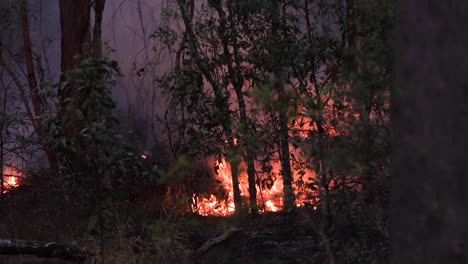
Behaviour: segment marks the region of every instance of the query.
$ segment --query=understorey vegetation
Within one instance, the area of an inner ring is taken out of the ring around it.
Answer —
[[[158,22],[150,27],[142,22],[145,5],[134,0],[143,36],[145,60],[128,68],[107,42],[103,26],[110,3],[104,0],[58,1],[60,32],[60,63],[51,68],[46,50],[47,40],[34,34],[37,25],[30,21],[42,16],[41,5],[22,1],[0,3],[0,163],[1,167],[0,218],[0,263],[42,263],[40,258],[56,259],[61,263],[386,263],[389,255],[390,135],[390,95],[393,71],[394,2],[390,0],[304,0],[204,1],[184,0],[162,1]],[[142,87],[127,87],[141,102],[123,111],[116,90],[126,85],[125,77]],[[145,115],[132,114],[140,106]]]

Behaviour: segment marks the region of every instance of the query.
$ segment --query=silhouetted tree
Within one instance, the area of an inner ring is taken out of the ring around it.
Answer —
[[[396,81],[392,97],[393,152],[392,159],[392,234],[391,238],[392,252],[391,263],[467,263],[468,259],[468,213],[466,209],[468,182],[466,175],[468,168],[468,142],[466,138],[468,131],[467,113],[468,109],[467,98],[468,66],[466,62],[468,39],[465,26],[468,21],[468,2],[450,1],[406,1],[400,0],[398,4],[397,36]]]

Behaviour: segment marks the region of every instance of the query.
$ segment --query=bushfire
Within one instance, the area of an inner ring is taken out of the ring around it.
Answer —
[[[204,216],[228,216],[233,214],[235,209],[234,203],[230,164],[222,159],[215,164],[218,169],[216,176],[216,180],[221,182],[223,189],[228,191],[228,197],[221,199],[212,193],[209,197],[193,195],[192,200],[192,211]],[[283,186],[281,176],[281,171],[280,160],[270,162],[272,168],[267,177],[260,182],[257,178],[257,202],[259,206],[259,213],[269,211],[274,212],[282,210],[283,206]],[[294,190],[296,199],[295,205],[299,207],[305,204],[311,205],[314,210],[317,210],[317,204],[319,200],[317,191],[313,191],[309,188],[305,187],[316,175],[314,171],[308,169],[304,166],[303,168],[297,168],[293,169]],[[301,122],[297,122],[291,130],[291,138],[297,137],[300,142],[302,140],[307,141],[311,132],[317,131],[317,127],[308,118],[303,118]],[[248,204],[248,184],[246,168],[245,164],[241,164],[239,168],[239,186],[241,195],[244,199],[244,204]],[[334,126],[329,123],[325,128],[326,136],[335,137],[343,133]],[[291,148],[291,154],[301,162],[305,163],[305,159],[301,159],[301,151],[290,144]],[[359,118],[359,114],[354,113],[353,118]]]
[[[223,159],[217,162],[218,171],[216,175],[216,180],[220,182],[222,186],[222,188],[228,192],[228,198],[220,198],[213,194],[207,197],[192,195],[192,211],[203,216],[228,216],[233,214],[235,209],[231,176],[231,169],[229,164]],[[264,184],[257,184],[257,199],[260,213],[267,211],[274,212],[282,210],[283,206],[283,187],[282,180],[279,178],[272,180],[271,177],[265,187]],[[247,174],[245,169],[245,165],[241,165],[240,167],[239,182],[239,186],[241,195],[247,203],[248,191],[248,185]],[[298,207],[302,205],[302,201],[309,200],[299,193],[298,189],[296,189],[296,206]],[[280,166],[279,162],[273,164],[273,171],[277,171],[276,175],[279,175]]]
[[[22,173],[12,168],[8,167],[3,169],[3,174],[4,188],[3,192],[5,193],[9,191],[14,188],[18,187],[20,183],[19,182],[20,177],[21,179]]]

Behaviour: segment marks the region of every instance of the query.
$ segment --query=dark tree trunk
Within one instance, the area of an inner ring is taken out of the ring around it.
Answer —
[[[294,209],[295,198],[292,185],[293,181],[292,174],[290,159],[289,136],[288,120],[289,100],[285,90],[283,77],[281,71],[276,74],[277,80],[276,79],[277,84],[276,87],[279,98],[281,98],[280,106],[278,111],[279,117],[279,148],[281,168],[281,173],[283,182],[284,202],[284,211],[290,211]]]
[[[227,147],[233,152],[231,157],[226,157],[226,161],[231,164],[231,175],[232,179],[235,208],[236,214],[241,213],[242,207],[242,201],[240,193],[238,174],[238,167],[239,163],[238,156],[238,148],[234,142],[231,116],[227,99],[223,94],[222,88],[211,73],[208,66],[198,52],[199,46],[194,32],[192,28],[191,14],[187,13],[187,10],[184,1],[178,0],[177,3],[181,12],[181,15],[186,29],[187,39],[195,64],[211,86],[215,97],[215,104],[217,109],[227,117],[219,121],[223,129],[227,139]]]
[[[468,106],[468,64],[466,60],[468,56],[468,36],[466,28],[468,21],[468,1],[434,1],[420,0],[412,1],[400,0],[397,10],[397,28],[398,32],[396,65],[397,79],[393,92],[392,113],[393,138],[392,229],[392,255],[391,263],[468,263],[468,213],[467,208],[468,172],[468,124],[467,120]]]
[[[90,16],[91,0],[82,0],[78,1],[74,0],[59,0],[60,10],[61,38],[61,62],[62,80],[66,80],[66,72],[75,68],[78,66],[83,55],[83,45],[89,37],[90,21]],[[62,116],[67,124],[65,133],[66,138],[71,140],[77,137],[77,120],[75,117],[75,111],[78,106],[78,92],[76,87],[70,87],[69,89],[59,90],[59,96],[61,112]],[[70,98],[74,99],[74,106],[71,110],[67,110],[66,103],[66,98]]]
[[[36,78],[32,50],[32,45],[30,37],[28,21],[28,16],[27,5],[25,0],[21,1],[21,2],[21,28],[23,37],[24,51],[24,59],[27,71],[27,77],[29,89],[29,96],[33,107],[33,111],[31,111],[30,120],[34,125],[34,130],[42,144],[42,147],[46,155],[48,162],[50,166],[55,166],[55,156],[44,141],[44,138],[42,128],[42,120],[43,112],[42,103],[39,94],[39,89]],[[27,103],[29,107],[29,101],[27,100],[23,103]]]
[[[346,18],[347,40],[354,54],[353,66],[356,70],[357,77],[357,81],[351,85],[352,93],[354,96],[354,106],[359,110],[359,121],[362,128],[360,136],[363,142],[358,151],[360,152],[364,166],[362,181],[362,193],[366,202],[372,202],[374,195],[373,177],[372,162],[373,158],[371,153],[373,147],[370,141],[372,136],[370,118],[372,110],[372,103],[374,96],[373,86],[363,87],[362,82],[368,78],[370,73],[364,69],[365,62],[362,57],[362,45],[363,39],[360,32],[362,31],[359,19],[360,15],[355,5],[362,4],[358,1],[356,4],[353,0],[346,0]]]
[[[280,101],[278,110],[279,124],[279,149],[281,168],[281,174],[283,182],[283,190],[284,198],[283,203],[285,211],[290,211],[294,209],[295,198],[292,185],[293,181],[290,158],[288,116],[290,102],[284,83],[284,79],[282,65],[274,65],[273,69],[276,80],[275,89]],[[271,23],[272,22],[271,32],[274,38],[278,40],[280,44],[286,33],[284,32],[280,33],[279,30],[281,27],[284,31],[285,20],[280,18],[286,16],[280,12],[285,11],[280,7],[281,1],[274,0],[272,3]],[[281,58],[272,58],[274,62],[280,64]]]
[[[63,73],[74,68],[80,63],[80,55],[82,55],[82,46],[87,38],[87,34],[89,33],[90,23],[90,10],[91,4],[89,0],[76,1],[74,0],[60,0],[60,14],[61,32],[62,36],[61,41],[61,48],[62,52],[61,61],[61,69]]]
[[[257,200],[257,194],[255,180],[255,164],[253,147],[249,143],[248,141],[251,137],[249,125],[249,119],[247,115],[247,107],[245,102],[243,90],[244,80],[241,66],[239,46],[237,40],[238,35],[237,32],[234,17],[233,19],[234,14],[230,13],[228,19],[222,7],[221,2],[217,2],[214,7],[217,11],[220,20],[219,35],[221,40],[226,61],[226,65],[230,79],[236,94],[240,117],[241,129],[242,138],[239,138],[240,145],[244,153],[244,159],[247,165],[248,184],[249,192],[249,202],[251,211],[254,215],[258,213]],[[229,11],[232,12],[232,4],[230,0],[227,3]],[[230,31],[228,34],[228,28]],[[230,45],[232,49],[231,53]]]
[[[102,57],[102,27],[102,23],[103,13],[105,5],[105,0],[96,0],[95,2],[95,6],[94,10],[95,14],[95,20],[94,27],[92,44],[93,48],[92,53],[93,51],[93,56],[94,58],[98,58]]]

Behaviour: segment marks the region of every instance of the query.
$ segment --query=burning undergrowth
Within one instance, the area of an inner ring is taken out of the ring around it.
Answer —
[[[235,207],[233,193],[233,185],[231,177],[231,165],[223,158],[220,159],[211,158],[192,163],[190,172],[180,179],[177,184],[172,184],[168,185],[164,203],[167,209],[172,210],[176,207],[183,207],[188,208],[193,213],[203,216],[229,216],[235,213]],[[270,162],[271,166],[268,172],[261,171],[257,171],[256,176],[257,200],[259,212],[276,212],[283,209],[283,186],[280,169],[279,161],[275,162]],[[316,175],[310,170],[304,173],[294,173],[295,182],[301,183],[300,187],[297,183],[295,187],[296,201],[296,206],[301,206],[305,202],[311,204],[318,200],[317,195],[312,189],[306,190],[303,178],[307,177],[309,181]],[[239,187],[242,198],[244,204],[247,204],[249,199],[249,189],[245,163],[241,163],[239,167]]]
[[[166,199],[174,203],[174,196],[180,207],[181,197],[185,197],[182,207],[196,214],[203,216],[229,216],[235,213],[235,207],[231,165],[224,156],[216,157],[212,156],[195,162],[182,159],[184,169],[177,168],[168,175],[177,175],[178,183],[168,187]],[[320,197],[319,190],[324,187],[326,192],[334,188],[348,188],[348,181],[352,181],[354,177],[350,174],[338,176],[338,171],[330,170],[322,172],[321,180],[317,176],[313,163],[320,166],[316,168],[321,168],[322,161],[310,158],[314,153],[305,153],[307,149],[312,149],[313,145],[317,145],[318,130],[308,118],[303,118],[293,123],[294,127],[290,132],[291,141],[290,146],[290,157],[295,203],[296,208],[309,204],[313,210],[317,210]],[[257,156],[255,162],[255,177],[256,199],[259,213],[268,212],[275,212],[283,210],[284,204],[284,190],[281,166],[281,160],[277,151],[272,151],[262,156]],[[338,126],[326,125],[324,135],[320,137],[323,142],[324,148],[331,152],[345,144],[348,132]],[[249,186],[246,162],[241,162],[238,167],[239,191],[244,205],[249,205]],[[359,188],[359,184],[355,184],[354,188]],[[173,167],[179,167],[180,164]]]
[[[23,176],[22,172],[12,167],[4,167],[2,173],[2,180],[1,178],[2,184],[1,182],[2,189],[0,193],[5,193],[19,186]]]

